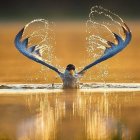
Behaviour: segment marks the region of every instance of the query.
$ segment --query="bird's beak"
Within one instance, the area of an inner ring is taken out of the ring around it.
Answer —
[[[69,71],[72,76],[74,75],[74,70],[71,70]]]

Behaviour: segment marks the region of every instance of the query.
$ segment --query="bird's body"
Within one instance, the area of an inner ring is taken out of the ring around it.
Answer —
[[[79,83],[81,82],[79,82],[83,75],[75,73],[73,75],[67,70],[65,70],[65,72],[60,74],[60,78],[62,79],[63,83],[63,88],[79,88]]]

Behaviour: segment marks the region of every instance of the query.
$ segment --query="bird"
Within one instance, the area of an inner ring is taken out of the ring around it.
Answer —
[[[113,32],[112,33],[117,43],[117,44],[114,43],[110,41],[107,41],[107,43],[110,47],[105,48],[105,50],[102,56],[96,60],[89,64],[84,67],[83,68],[83,69],[78,72],[76,72],[76,68],[74,64],[68,64],[66,67],[64,72],[61,72],[59,69],[52,65],[46,62],[41,56],[39,47],[37,47],[37,45],[29,47],[27,47],[29,38],[25,38],[22,42],[21,40],[25,27],[20,30],[16,36],[14,42],[17,49],[24,55],[32,60],[45,66],[54,71],[58,74],[61,79],[63,83],[63,88],[67,89],[68,88],[75,88],[75,89],[79,88],[80,80],[86,72],[87,70],[96,65],[112,57],[120,52],[130,43],[132,36],[131,32],[129,28],[124,21],[123,24],[121,26],[123,31],[125,35],[125,39],[124,39],[119,35]]]
[[[60,74],[60,76],[63,82],[63,88],[66,88],[64,89],[69,88],[79,88],[80,80],[81,77],[82,79],[83,74],[78,74],[76,73],[76,69],[74,65],[72,64],[68,64],[66,67],[65,72]]]

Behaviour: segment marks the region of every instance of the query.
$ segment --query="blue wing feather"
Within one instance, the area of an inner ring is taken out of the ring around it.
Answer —
[[[28,38],[24,39],[22,42],[20,41],[22,37],[23,31],[24,33],[24,28],[16,35],[15,40],[15,45],[18,50],[24,55],[29,58],[45,66],[46,66],[59,74],[61,74],[61,73],[58,69],[44,61],[43,61],[41,57],[40,58],[40,59],[36,57],[34,57],[36,56],[32,54],[34,53],[35,51],[36,55],[40,56],[39,49],[35,50],[35,47],[37,46],[34,46],[27,48],[28,42]]]
[[[28,44],[28,39],[27,37],[24,41],[23,39],[22,45],[23,43],[23,47],[26,47],[23,49],[26,49]]]
[[[27,51],[31,53],[34,52],[36,45],[31,47],[30,47],[26,50],[29,50]]]

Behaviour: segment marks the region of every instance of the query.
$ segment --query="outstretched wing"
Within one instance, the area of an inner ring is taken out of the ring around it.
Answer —
[[[122,28],[124,32],[125,36],[125,40],[124,40],[118,35],[114,33],[113,33],[115,38],[117,41],[117,45],[112,42],[108,41],[107,42],[110,47],[111,48],[106,48],[106,50],[105,50],[103,55],[98,59],[90,64],[86,66],[79,72],[77,73],[80,74],[84,72],[95,65],[110,58],[115,55],[121,51],[128,45],[131,40],[132,36],[131,32],[127,25],[124,23],[122,26]]]
[[[36,45],[34,46],[28,47],[27,49],[28,41],[29,38],[27,38],[22,41],[21,40],[24,30],[24,28],[16,35],[15,40],[15,45],[16,47],[22,54],[38,63],[42,64],[42,65],[46,66],[59,74],[61,74],[61,73],[58,69],[53,66],[49,64],[44,60],[42,58],[40,54],[40,51],[38,47],[37,49]]]

